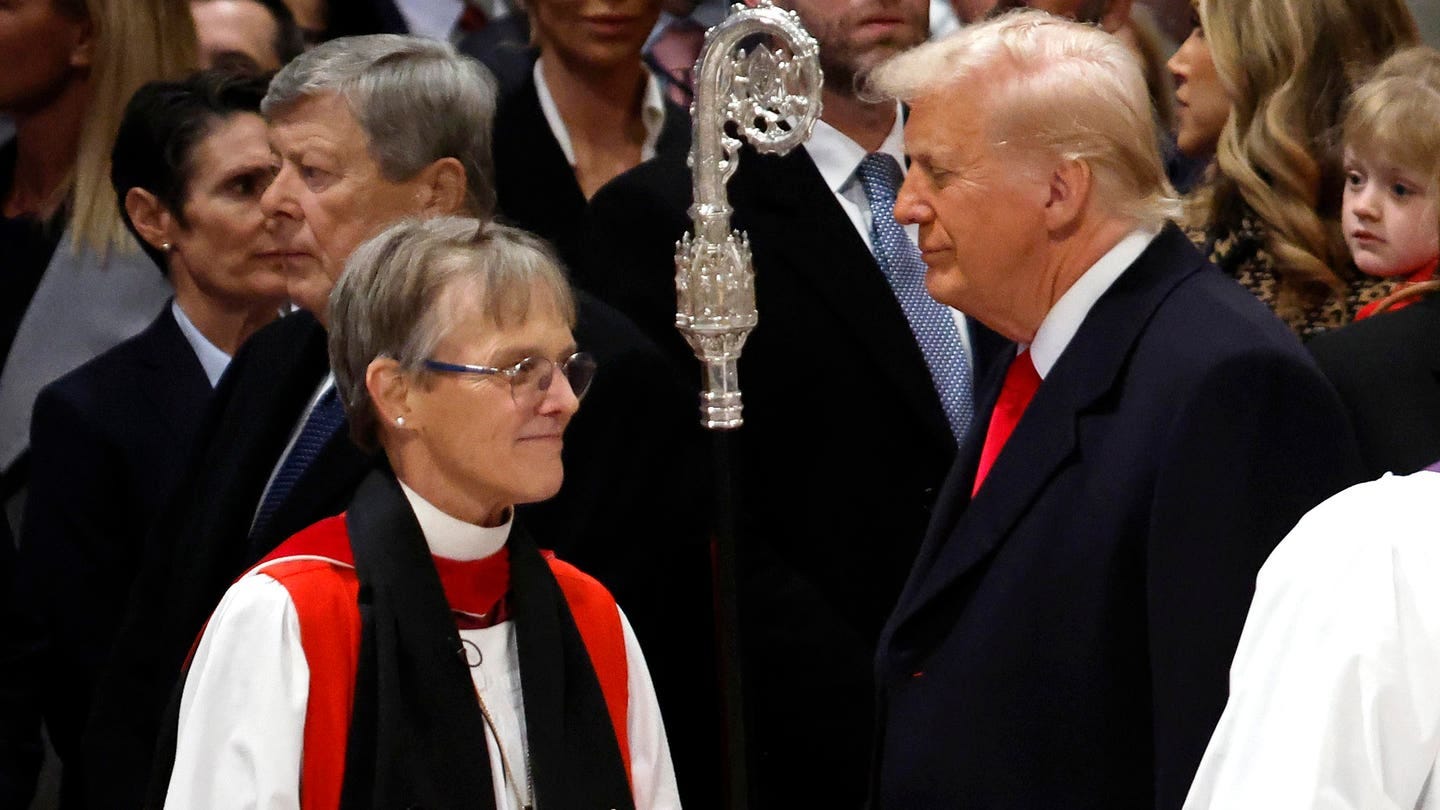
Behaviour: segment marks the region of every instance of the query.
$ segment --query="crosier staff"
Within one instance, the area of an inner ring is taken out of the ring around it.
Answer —
[[[762,0],[753,8],[735,4],[729,17],[708,31],[694,70],[695,96],[692,106],[692,144],[689,160],[693,180],[692,229],[676,244],[677,325],[701,363],[704,380],[700,406],[702,425],[712,432],[716,503],[712,555],[719,676],[724,710],[727,807],[740,810],[748,806],[748,770],[740,667],[737,581],[738,460],[732,432],[743,424],[737,362],[748,334],[758,322],[751,255],[746,234],[732,229],[726,183],[736,170],[741,143],[748,142],[760,153],[784,154],[807,140],[820,113],[822,81],[817,43],[804,29],[796,15]],[[742,45],[755,39],[763,41],[747,51]]]

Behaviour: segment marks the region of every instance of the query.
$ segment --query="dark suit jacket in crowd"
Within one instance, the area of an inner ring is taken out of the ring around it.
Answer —
[[[1273,547],[1309,507],[1360,478],[1355,444],[1337,397],[1293,336],[1255,299],[1204,261],[1178,229],[1170,226],[1098,301],[1037,392],[975,498],[970,497],[981,440],[970,441],[950,476],[906,588],[882,636],[877,662],[880,698],[876,807],[891,810],[934,808],[1179,808],[1226,699],[1229,667],[1251,598],[1255,575]],[[989,415],[1002,374],[998,370],[981,413]]]
[[[1356,431],[1368,478],[1387,473],[1406,474],[1420,470],[1440,458],[1440,294],[1433,293],[1408,307],[1363,320],[1314,338],[1306,345],[1341,396]]]
[[[528,15],[520,11],[491,21],[480,30],[464,33],[456,43],[457,50],[478,60],[495,76],[501,96],[509,96],[531,79],[533,66],[539,52],[530,44],[531,34]]]
[[[145,534],[174,485],[212,389],[204,370],[167,306],[148,328],[46,387],[37,399],[31,430],[31,480],[22,530],[11,631],[6,637],[0,684],[6,750],[16,741],[38,740],[40,717],[44,717],[53,746],[64,763],[64,806],[81,807],[80,739],[95,683],[117,629],[120,614],[140,561]],[[4,780],[34,778],[30,774],[8,774]],[[7,756],[3,766],[9,771],[16,763]]]
[[[319,519],[342,511],[358,482],[369,469],[369,459],[352,444],[344,427],[321,451],[253,545],[247,536],[262,494],[298,420],[328,369],[325,329],[308,313],[296,313],[258,331],[242,348],[223,377],[203,421],[181,482],[147,538],[145,556],[105,678],[98,691],[84,745],[87,797],[93,808],[135,808],[141,806],[162,718],[186,654],[226,587],[258,554]]]
[[[743,461],[736,509],[741,521],[742,615],[746,693],[752,716],[751,748],[758,756],[755,807],[859,807],[863,800],[872,717],[874,643],[917,550],[934,496],[956,448],[922,355],[896,298],[867,248],[805,151],[767,158],[747,149],[729,186],[736,226],[748,231],[754,256],[759,320],[739,363],[745,423],[738,434]],[[689,228],[690,178],[681,154],[642,165],[606,186],[593,199],[580,281],[617,306],[660,344],[697,403],[700,367],[674,326],[674,243]],[[718,750],[690,751],[675,745],[687,805],[713,806],[717,791],[704,795],[686,780],[686,762],[713,766]],[[1001,340],[982,329],[976,341],[983,362]]]
[[[579,242],[587,201],[564,154],[543,113],[532,73],[533,61],[527,65],[522,83],[501,98],[496,111],[493,146],[499,211],[506,221],[542,237],[554,244],[567,264],[574,268],[587,248]],[[665,119],[656,147],[657,155],[683,156],[689,144],[689,120],[684,111],[667,100]]]
[[[327,39],[348,36],[382,33],[409,34],[408,27],[394,0],[325,0],[324,4],[326,27],[325,35]]]

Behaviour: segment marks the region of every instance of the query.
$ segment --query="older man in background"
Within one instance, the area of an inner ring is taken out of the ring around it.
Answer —
[[[1021,348],[1007,370],[979,386],[977,432],[962,448],[903,593],[881,636],[877,661],[880,703],[876,808],[1178,808],[1226,697],[1226,673],[1260,567],[1270,550],[1305,510],[1358,477],[1357,452],[1333,390],[1279,321],[1211,267],[1167,218],[1175,207],[1159,161],[1145,84],[1133,57],[1120,42],[1093,28],[1031,10],[981,22],[896,59],[875,72],[873,88],[910,104],[905,143],[913,164],[896,206],[897,219],[918,224],[930,293],[1016,341]]]

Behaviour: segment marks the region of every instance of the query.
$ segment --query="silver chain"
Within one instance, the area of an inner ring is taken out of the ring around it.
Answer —
[[[528,749],[525,749],[526,790],[528,794],[521,795],[519,784],[515,778],[506,755],[498,727],[477,689],[476,697],[484,719],[491,733],[495,740],[500,757],[504,776],[507,783],[514,793],[518,804],[523,810],[533,810],[534,785]],[[532,802],[526,802],[526,796],[532,797]]]

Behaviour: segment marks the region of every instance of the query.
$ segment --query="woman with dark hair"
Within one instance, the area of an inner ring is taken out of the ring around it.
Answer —
[[[264,122],[257,113],[266,81],[204,72],[178,82],[155,82],[141,87],[126,109],[113,152],[111,172],[122,219],[173,285],[174,296],[148,328],[46,387],[37,398],[31,433],[30,491],[23,520],[15,583],[15,611],[25,630],[6,643],[32,645],[7,664],[3,678],[18,688],[0,690],[18,705],[0,707],[9,717],[28,718],[26,733],[36,733],[43,713],[55,748],[67,767],[66,791],[76,790],[80,735],[97,675],[109,649],[150,522],[170,490],[212,390],[236,349],[254,330],[275,318],[286,296],[281,261],[259,199],[274,173]]]
[[[585,5],[565,0],[528,0],[525,7],[538,56],[522,84],[502,96],[496,114],[494,136],[497,193],[501,215],[512,223],[552,242],[571,266],[578,262],[580,225],[589,199],[608,181],[658,153],[675,153],[688,147],[688,121],[683,110],[666,100],[660,82],[642,61],[642,49],[660,14],[660,0],[611,0]]]

